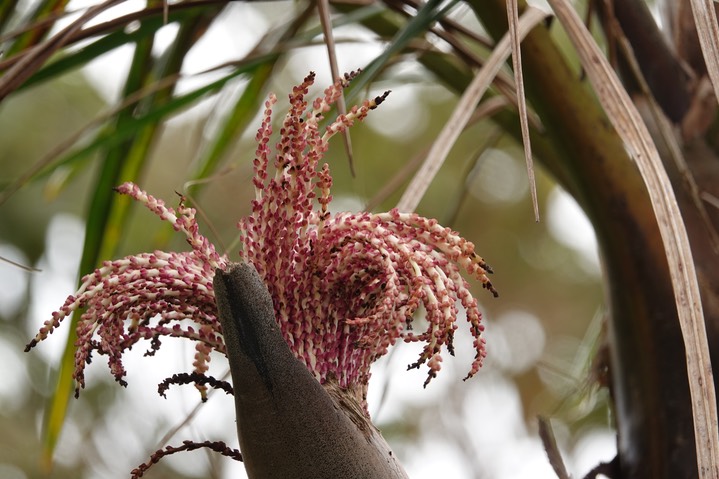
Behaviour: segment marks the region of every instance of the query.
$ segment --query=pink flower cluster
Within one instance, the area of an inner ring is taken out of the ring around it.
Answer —
[[[497,296],[486,274],[492,271],[475,252],[473,244],[433,220],[395,210],[385,213],[329,213],[331,178],[328,165],[319,163],[328,147],[329,138],[360,120],[385,99],[387,93],[350,110],[323,129],[319,125],[353,75],[338,80],[308,107],[305,97],[315,77],[312,73],[289,95],[290,109],[283,122],[273,154],[269,144],[272,137],[271,114],[276,98],[270,95],[258,133],[253,182],[256,192],[251,215],[238,222],[243,244],[241,259],[254,265],[272,295],[277,319],[288,345],[321,382],[335,378],[343,388],[356,388],[364,394],[371,364],[399,339],[424,343],[423,353],[411,367],[429,366],[428,382],[440,370],[443,347],[452,353],[459,304],[464,308],[474,339],[476,355],[467,378],[477,373],[485,354],[480,313],[461,270],[474,277]],[[79,321],[75,377],[79,387],[84,386],[83,370],[93,350],[109,356],[109,365],[117,381],[123,382],[122,352],[141,339],[151,339],[154,352],[161,336],[187,337],[196,341],[195,373],[205,373],[211,350],[224,351],[212,286],[215,268],[225,268],[227,262],[198,231],[194,210],[181,204],[177,212],[128,182],[117,190],[133,197],[187,236],[190,252],[141,254],[110,262],[83,279],[82,286],[44,326],[27,349],[43,339],[75,310],[86,308]],[[413,331],[413,317],[421,307],[424,311],[423,332]],[[198,324],[194,328],[179,321],[190,318]]]
[[[189,338],[196,341],[195,372],[202,374],[207,370],[211,350],[225,351],[216,313],[212,280],[216,269],[225,267],[227,258],[218,254],[213,246],[199,231],[194,209],[186,207],[181,200],[177,212],[130,182],[115,189],[120,193],[129,195],[143,204],[162,219],[169,222],[175,230],[184,233],[192,251],[179,253],[158,251],[130,256],[117,260],[104,262],[102,267],[83,277],[80,288],[74,295],[68,297],[60,310],[55,312],[26,347],[26,352],[43,340],[57,327],[63,319],[84,308],[77,325],[75,364],[76,396],[84,384],[84,367],[91,361],[93,351],[108,356],[109,367],[117,381],[123,385],[126,372],[122,363],[122,353],[142,339],[151,340],[151,348],[147,354],[152,355],[160,346],[160,336]],[[194,327],[180,323],[189,318],[198,324]],[[199,387],[204,396],[204,387]]]
[[[477,304],[460,272],[461,267],[493,291],[484,261],[474,252],[474,246],[453,231],[415,214],[404,214],[395,210],[381,214],[329,213],[331,178],[326,164],[318,168],[331,136],[347,128],[384,100],[384,96],[366,101],[345,116],[340,116],[321,133],[317,124],[338,98],[342,84],[337,83],[325,91],[325,96],[314,101],[308,114],[303,116],[307,104],[304,97],[314,78],[310,76],[289,95],[291,108],[282,126],[274,160],[274,178],[267,180],[270,158],[271,108],[275,101],[273,97],[267,102],[264,120],[258,132],[254,182],[256,191],[252,215],[240,221],[239,226],[243,234],[243,259],[255,266],[269,288],[284,335],[294,352],[322,382],[329,376],[337,378],[341,387],[368,384],[370,365],[402,336],[406,342],[417,341],[425,343],[424,351],[413,367],[428,363],[430,380],[440,368],[442,346],[451,350],[458,303],[464,307],[475,338],[476,358],[469,375],[476,373],[485,355]],[[410,329],[413,316],[420,305],[424,306],[427,326],[423,333],[416,334]]]

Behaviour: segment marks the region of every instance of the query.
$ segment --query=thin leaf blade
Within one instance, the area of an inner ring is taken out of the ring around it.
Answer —
[[[521,40],[518,33],[519,21],[517,0],[507,0],[507,7],[509,34],[511,42],[514,77],[517,96],[517,101],[524,154],[533,208],[536,223],[540,219],[532,152],[529,131],[528,117],[521,60]]]

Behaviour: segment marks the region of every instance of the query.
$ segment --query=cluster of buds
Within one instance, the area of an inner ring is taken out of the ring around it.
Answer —
[[[428,383],[440,369],[443,348],[452,353],[459,304],[464,308],[474,340],[476,355],[467,377],[476,374],[485,355],[480,312],[461,271],[465,271],[497,296],[486,274],[492,271],[475,252],[473,244],[433,220],[395,210],[385,213],[329,213],[331,178],[327,164],[320,165],[330,137],[362,119],[386,98],[386,94],[364,102],[320,129],[323,116],[337,100],[353,75],[338,80],[308,107],[305,97],[315,77],[312,73],[289,95],[290,109],[283,122],[274,155],[270,146],[272,135],[271,114],[276,98],[270,95],[258,133],[253,182],[256,192],[251,214],[239,222],[243,246],[240,259],[254,265],[272,296],[278,324],[289,347],[321,383],[333,378],[341,387],[365,392],[371,364],[398,340],[424,343],[422,354],[411,367],[428,366]],[[181,203],[177,211],[128,182],[116,189],[140,202],[187,237],[190,252],[141,254],[103,263],[102,267],[83,278],[81,287],[43,327],[26,349],[32,348],[75,311],[85,309],[79,321],[75,373],[78,390],[84,386],[84,369],[93,351],[109,357],[109,366],[115,378],[124,385],[123,352],[142,339],[151,340],[151,354],[160,346],[161,336],[184,337],[196,341],[193,377],[206,373],[211,351],[225,352],[211,281],[217,268],[224,270],[228,262],[199,231],[194,210]],[[413,317],[423,307],[426,327],[420,332],[412,328]],[[186,326],[185,318],[193,320],[198,326]],[[205,386],[196,382],[203,394]]]
[[[93,351],[108,356],[109,367],[116,380],[124,386],[126,373],[122,361],[122,354],[140,340],[151,340],[151,345],[146,355],[153,355],[161,345],[161,336],[189,338],[196,341],[195,372],[201,374],[207,371],[210,353],[213,349],[224,353],[224,344],[216,315],[212,279],[217,268],[225,268],[227,258],[218,254],[213,246],[199,231],[194,209],[186,207],[182,200],[177,210],[166,206],[164,202],[149,195],[132,183],[126,183],[115,189],[120,193],[129,195],[144,205],[162,219],[170,223],[176,231],[184,233],[192,251],[178,253],[158,251],[130,256],[115,261],[106,261],[92,273],[83,277],[78,291],[67,298],[63,306],[45,323],[36,336],[26,347],[26,352],[44,339],[66,318],[76,311],[84,309],[78,321],[75,360],[76,397],[84,384],[84,368],[91,361]],[[192,319],[198,326],[183,325],[184,319]],[[199,386],[204,398],[205,386]]]

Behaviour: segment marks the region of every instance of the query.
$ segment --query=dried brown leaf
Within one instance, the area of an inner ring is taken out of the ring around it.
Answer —
[[[20,263],[14,261],[8,258],[1,256],[0,257],[0,262],[4,262],[27,272],[41,272],[42,270],[29,266],[24,265]]]
[[[337,80],[340,76],[337,60],[336,49],[329,7],[329,0],[317,0],[317,6],[329,59],[332,78]],[[349,129],[345,129],[342,133],[346,153],[348,157],[350,172],[354,178],[356,175],[353,158],[351,139]],[[337,108],[339,113],[344,116],[347,112],[346,104],[343,92],[337,102]]]
[[[570,475],[568,473],[555,438],[552,426],[549,419],[539,416],[538,419],[539,435],[551,466],[559,479],[570,479]]]
[[[509,32],[511,42],[514,78],[517,94],[517,103],[520,122],[520,126],[523,140],[523,147],[535,219],[537,223],[540,219],[532,154],[529,130],[526,100],[524,92],[524,85],[521,60],[521,50],[520,46],[521,40],[518,34],[518,25],[519,21],[517,0],[508,0],[506,3],[507,9]]]
[[[89,21],[104,11],[124,0],[109,0],[90,8],[76,20],[45,42],[35,46],[6,72],[0,79],[0,102],[33,74],[54,54],[61,48]]]
[[[710,219],[705,206],[700,197],[700,190],[692,172],[688,165],[678,141],[669,120],[662,110],[651,91],[631,46],[620,27],[615,33],[617,46],[620,48],[627,65],[648,103],[650,116],[655,125],[655,135],[664,142],[669,157],[674,163],[682,179],[687,192],[702,221],[708,235],[714,251],[719,253],[719,235]],[[689,111],[682,122],[682,130],[684,129],[693,111],[710,109],[712,111],[711,118],[715,116],[716,104],[708,81],[705,76],[700,85],[706,85],[709,91],[704,92],[711,95],[712,108],[703,108],[699,106],[695,109]],[[701,102],[701,97],[707,98],[700,90],[695,95],[695,101]],[[695,130],[700,130],[695,124]]]
[[[719,99],[719,29],[713,0],[691,0],[691,5],[698,36],[708,73],[714,88],[715,96]]]

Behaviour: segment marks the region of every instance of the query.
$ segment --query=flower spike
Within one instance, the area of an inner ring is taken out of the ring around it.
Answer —
[[[142,339],[151,339],[151,349],[146,353],[151,356],[160,346],[160,336],[183,337],[196,341],[195,373],[202,374],[207,370],[210,350],[225,351],[214,308],[207,306],[213,304],[212,279],[216,268],[223,268],[228,260],[216,252],[214,247],[198,230],[194,209],[185,207],[182,199],[177,211],[130,183],[126,183],[115,189],[120,193],[129,195],[164,220],[172,224],[174,229],[185,234],[192,251],[179,253],[158,251],[130,256],[114,261],[105,261],[100,268],[82,278],[80,289],[47,321],[36,336],[26,347],[26,352],[44,339],[68,316],[77,310],[85,309],[78,322],[75,361],[76,396],[84,385],[84,367],[91,361],[93,351],[108,356],[109,367],[116,380],[124,386],[126,373],[122,361],[122,353]],[[177,322],[188,317],[198,323],[198,328],[182,326]],[[204,386],[199,386],[204,398]]]
[[[398,340],[425,342],[424,352],[412,367],[429,366],[428,382],[440,370],[441,350],[445,346],[451,353],[458,303],[464,307],[475,341],[476,356],[468,376],[474,375],[479,369],[485,356],[480,313],[466,281],[460,274],[462,269],[476,278],[496,296],[496,291],[486,275],[492,271],[474,250],[474,245],[455,232],[423,217],[394,210],[388,213],[341,213],[333,216],[329,214],[331,179],[328,164],[318,165],[327,148],[329,138],[362,119],[388,96],[388,92],[351,109],[347,115],[340,115],[321,132],[318,125],[354,74],[338,80],[308,107],[305,95],[315,76],[311,73],[289,96],[291,109],[283,124],[273,162],[269,147],[271,107],[276,100],[271,96],[257,137],[260,142],[254,162],[254,182],[256,193],[251,215],[239,222],[243,245],[242,259],[254,265],[270,291],[275,306],[276,318],[290,347],[320,381],[335,377],[342,388],[357,388],[364,393],[368,382],[370,365]],[[421,305],[425,308],[428,327],[424,333],[416,334],[410,330],[413,315]],[[268,170],[271,162],[275,167],[274,176]]]

